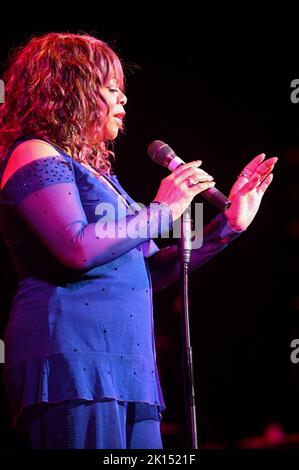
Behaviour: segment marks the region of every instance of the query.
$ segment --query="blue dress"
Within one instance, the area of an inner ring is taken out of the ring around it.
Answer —
[[[54,190],[59,197],[59,202],[69,214],[73,203],[79,205],[87,218],[82,223],[81,238],[88,224],[95,224],[99,219],[96,209],[99,202],[108,202],[114,206],[117,221],[127,214],[128,208],[117,194],[83,166],[60,149],[54,146],[60,154],[43,158],[24,165],[10,177],[0,192],[0,229],[20,278],[16,294],[13,299],[10,315],[4,338],[6,349],[6,362],[4,368],[4,377],[7,394],[11,404],[15,423],[24,408],[41,402],[52,403],[75,399],[100,400],[104,398],[147,403],[161,410],[165,408],[157,370],[154,337],[152,287],[147,258],[160,250],[147,235],[142,242],[124,240],[118,257],[114,252],[108,255],[103,241],[92,234],[86,250],[93,250],[93,261],[79,269],[75,269],[59,261],[54,252],[45,245],[22,215],[27,211],[28,219],[36,211],[35,203],[42,192]],[[116,175],[104,175],[115,188],[138,211],[138,206],[120,185]],[[52,230],[51,217],[51,207],[42,206],[42,214],[49,219],[48,231]],[[170,221],[166,228],[161,221],[159,227],[154,229],[158,234],[172,227]],[[1,176],[12,150],[25,139],[20,139],[6,156],[0,175]],[[61,235],[57,229],[57,241],[58,246]],[[77,201],[69,189],[77,192]]]

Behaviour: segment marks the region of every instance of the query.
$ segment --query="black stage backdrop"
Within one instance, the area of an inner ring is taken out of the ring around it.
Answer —
[[[109,42],[127,63],[140,66],[127,74],[127,131],[116,143],[116,171],[121,183],[136,201],[149,203],[155,195],[160,181],[168,173],[148,159],[146,148],[153,139],[165,140],[186,161],[199,158],[203,160],[203,168],[214,175],[218,188],[227,194],[242,168],[254,156],[262,152],[279,158],[271,188],[265,197],[258,215],[248,230],[225,250],[190,276],[190,300],[191,328],[195,373],[199,439],[200,447],[227,448],[296,444],[295,433],[299,431],[299,415],[297,403],[299,366],[290,362],[290,341],[298,336],[299,291],[296,282],[299,271],[299,262],[297,246],[299,235],[298,203],[299,145],[299,105],[291,102],[291,81],[299,77],[299,31],[291,12],[254,11],[244,6],[234,9],[196,7],[184,1],[184,8],[171,6],[163,10],[155,3],[133,7],[102,4],[74,6],[44,2],[41,7],[25,6],[7,11],[2,18],[0,32],[0,62],[4,62],[10,49],[19,46],[30,36],[52,31],[87,32]],[[182,374],[180,367],[180,309],[178,283],[155,295],[155,326],[160,372],[167,407],[162,427],[165,448],[183,448],[185,444],[183,413]],[[2,336],[17,278],[2,242],[1,247],[0,319]],[[19,445],[11,428],[7,402],[1,390],[0,411],[0,448],[13,448]],[[208,203],[204,203],[204,218],[207,223],[218,212]]]

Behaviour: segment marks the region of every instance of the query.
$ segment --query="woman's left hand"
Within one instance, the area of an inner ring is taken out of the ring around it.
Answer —
[[[224,213],[228,220],[229,225],[234,229],[238,231],[245,230],[250,224],[254,218],[259,208],[262,198],[274,177],[272,171],[278,159],[274,157],[265,160],[265,154],[260,154],[247,164],[237,179],[231,190],[229,197],[231,204],[229,208]]]

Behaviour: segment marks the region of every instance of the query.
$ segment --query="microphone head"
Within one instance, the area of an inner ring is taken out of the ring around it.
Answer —
[[[162,141],[158,140],[153,141],[148,147],[148,153],[151,158],[157,163],[167,168],[168,168],[170,163],[172,159],[176,157],[175,153],[174,152],[167,144]]]

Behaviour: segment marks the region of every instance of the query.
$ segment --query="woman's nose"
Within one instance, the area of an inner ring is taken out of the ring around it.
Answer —
[[[127,98],[125,94],[124,93],[120,91],[120,96],[119,101],[122,106],[125,106],[127,102]]]

